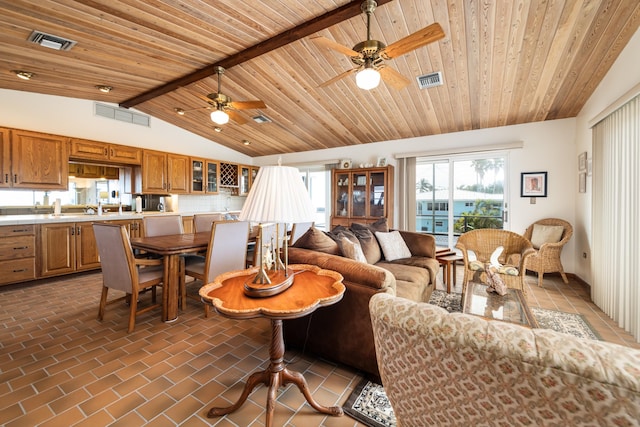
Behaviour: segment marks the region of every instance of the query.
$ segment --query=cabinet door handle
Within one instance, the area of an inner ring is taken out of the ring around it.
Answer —
[[[75,235],[75,227],[71,227],[71,231],[70,229],[71,235]]]
[[[108,150],[105,146],[104,152],[105,156],[108,155]]]
[[[21,247],[14,247],[13,250],[21,250],[28,249],[28,246],[25,246]]]
[[[5,174],[5,183],[6,183],[10,182],[8,180],[8,174]]]
[[[14,183],[17,183],[17,174],[14,174]]]
[[[27,269],[21,269],[17,270],[13,270],[14,273],[23,272],[27,271]]]
[[[27,229],[16,229],[12,230],[12,232],[26,232],[30,230]]]
[[[76,229],[76,234],[79,235],[81,234],[81,229],[82,228],[78,227]]]

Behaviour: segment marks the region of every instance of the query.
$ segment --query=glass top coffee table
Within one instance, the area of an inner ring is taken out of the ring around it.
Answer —
[[[494,292],[487,292],[487,285],[481,283],[469,282],[462,297],[463,311],[465,313],[476,315],[491,320],[500,320],[523,325],[533,328],[538,328],[537,322],[527,305],[525,295],[519,289],[508,289],[506,294],[502,296]]]

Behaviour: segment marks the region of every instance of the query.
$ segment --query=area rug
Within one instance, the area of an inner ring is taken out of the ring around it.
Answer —
[[[364,378],[355,388],[343,406],[344,412],[361,423],[371,427],[396,427],[396,422],[393,410],[386,396],[384,389],[381,385]],[[601,340],[601,338],[593,329],[582,315],[539,308],[531,308],[540,328],[549,329],[582,338]],[[445,308],[450,312],[461,312],[461,294],[449,294],[444,291],[434,290],[429,303]]]

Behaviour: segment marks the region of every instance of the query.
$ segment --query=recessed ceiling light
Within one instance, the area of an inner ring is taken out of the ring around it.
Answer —
[[[13,73],[17,75],[16,76],[24,80],[29,80],[37,75],[35,73],[19,70],[12,70]]]
[[[185,115],[185,110],[181,108],[174,108],[174,111],[179,115]]]
[[[222,128],[217,126],[215,128],[214,126],[214,131],[220,133],[218,132],[222,132]]]
[[[113,87],[104,85],[96,85],[95,88],[104,93],[109,93],[112,89],[113,91]]]
[[[243,145],[247,146],[251,144],[252,143],[248,140],[244,140],[242,141]]]

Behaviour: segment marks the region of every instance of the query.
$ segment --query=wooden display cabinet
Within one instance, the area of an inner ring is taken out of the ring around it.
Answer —
[[[393,166],[352,169],[334,169],[332,177],[332,198],[331,229],[338,225],[349,226],[354,222],[367,224],[372,223],[381,218],[387,218],[388,225],[393,226],[393,197],[394,175]]]

